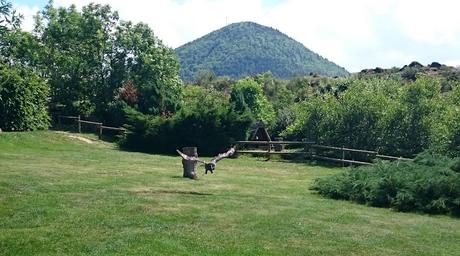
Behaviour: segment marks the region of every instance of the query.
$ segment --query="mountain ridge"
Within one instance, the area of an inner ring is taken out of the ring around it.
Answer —
[[[270,71],[278,78],[290,78],[301,75],[308,75],[312,73],[327,76],[348,76],[350,72],[307,48],[302,44],[276,29],[251,22],[240,22],[231,24],[202,36],[175,49],[181,64],[181,78],[188,81],[193,79],[199,71],[204,70],[211,71],[219,76],[229,76],[233,78],[240,78],[247,75],[253,75]]]

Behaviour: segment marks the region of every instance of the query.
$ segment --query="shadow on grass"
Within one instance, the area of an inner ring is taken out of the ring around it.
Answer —
[[[280,161],[302,164],[310,166],[324,167],[341,169],[350,167],[350,165],[347,165],[343,166],[340,164],[332,162],[320,160],[282,160]]]
[[[338,168],[338,169],[350,167],[350,165],[348,165],[342,166],[341,164],[327,161],[319,160],[314,160],[306,158],[300,157],[284,157],[278,156],[262,157],[258,156],[260,157],[252,157],[258,161],[263,162],[271,162],[269,161],[275,162],[288,163],[292,163],[301,164],[309,166],[313,166],[333,168]]]
[[[189,191],[171,190],[150,190],[146,191],[139,191],[135,193],[140,194],[179,194],[186,195],[203,196],[210,196],[214,195],[210,193],[205,193],[193,191]]]

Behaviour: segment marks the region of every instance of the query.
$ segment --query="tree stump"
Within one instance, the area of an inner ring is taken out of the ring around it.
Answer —
[[[183,177],[186,178],[196,179],[198,178],[196,172],[197,161],[188,160],[182,159],[183,169]],[[198,156],[196,147],[184,147],[183,149],[182,147],[182,151],[185,155],[197,158]]]

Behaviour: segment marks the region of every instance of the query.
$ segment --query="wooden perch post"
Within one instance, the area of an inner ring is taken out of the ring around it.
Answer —
[[[187,159],[183,158],[182,160],[183,170],[183,177],[194,179],[197,179],[198,177],[196,173],[196,171],[197,161],[193,159],[198,157],[198,156],[196,147],[183,147],[182,152],[186,155],[190,157],[192,157],[192,159]]]
[[[184,173],[183,171],[183,176],[188,178],[197,179],[198,177],[196,173],[196,167],[197,163],[202,163],[205,167],[205,174],[209,172],[213,173],[215,169],[217,162],[225,158],[232,156],[236,151],[235,146],[230,148],[227,152],[219,154],[215,157],[209,162],[201,161],[203,160],[198,159],[197,148],[195,147],[184,147],[183,152],[176,150],[179,155],[181,156],[182,160],[183,167]]]

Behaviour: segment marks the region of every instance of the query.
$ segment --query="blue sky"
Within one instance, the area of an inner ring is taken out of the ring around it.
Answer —
[[[17,0],[13,1],[15,4],[16,5],[31,6],[36,6],[41,7],[45,6],[48,2],[48,0]],[[283,0],[263,0],[263,6],[267,8],[272,8],[281,3],[285,1]],[[188,0],[173,0],[176,2],[181,4],[182,3],[186,2]],[[75,1],[75,3],[78,3],[78,1]]]
[[[17,4],[24,4],[31,5],[40,4],[44,2],[45,2],[47,1],[35,0],[37,1],[29,0],[15,0],[14,3]]]
[[[434,61],[456,66],[460,63],[460,1],[454,0],[385,0],[341,0],[197,0],[159,0],[153,1],[131,0],[54,0],[55,6],[67,6],[73,3],[80,7],[91,2],[110,4],[114,9],[118,10],[122,19],[148,23],[163,42],[172,47],[177,47],[189,41],[200,37],[229,23],[244,21],[252,21],[275,28],[302,43],[310,49],[353,72],[366,68],[402,66],[416,60],[426,65]],[[24,30],[32,29],[32,15],[46,4],[48,0],[13,0],[13,4],[25,15]]]

